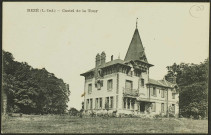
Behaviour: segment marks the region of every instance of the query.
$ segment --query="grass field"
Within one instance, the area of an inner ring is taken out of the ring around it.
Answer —
[[[2,120],[2,125],[1,132],[4,133],[208,133],[208,120],[201,120],[181,119],[165,118],[161,119],[127,118],[108,118],[97,117],[93,118],[89,117],[85,118],[72,117],[67,115],[66,116],[54,115],[24,115],[21,117],[8,117],[4,120]]]

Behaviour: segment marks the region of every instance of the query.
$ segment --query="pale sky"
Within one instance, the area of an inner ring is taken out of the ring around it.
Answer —
[[[106,55],[106,62],[110,61],[111,55],[114,55],[114,59],[118,58],[119,53],[121,59],[124,59],[135,29],[136,19],[138,16],[138,28],[148,61],[155,66],[150,68],[150,78],[157,79],[162,79],[167,72],[166,67],[173,64],[175,62],[179,64],[181,62],[198,64],[208,58],[209,49],[209,3],[190,3],[186,2],[180,3],[159,3],[119,2],[82,3],[82,2],[21,2],[3,2],[3,49],[12,53],[16,61],[22,62],[26,62],[34,68],[46,68],[49,72],[54,73],[56,77],[61,78],[69,84],[71,93],[69,107],[81,108],[81,103],[83,99],[81,95],[84,89],[84,77],[79,75],[95,67],[95,58],[96,54],[105,51]],[[97,13],[90,13],[62,12],[62,9],[75,9],[86,10],[90,9],[94,10],[98,10]],[[46,10],[55,8],[56,12],[27,12],[27,9],[35,9],[37,8]]]

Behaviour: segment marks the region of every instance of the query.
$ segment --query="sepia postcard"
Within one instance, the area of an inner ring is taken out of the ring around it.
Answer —
[[[138,133],[142,134],[149,133],[208,133],[208,104],[209,52],[209,29],[210,4],[205,2],[164,2],[45,2],[3,2],[2,74],[1,109],[2,110],[1,133]]]

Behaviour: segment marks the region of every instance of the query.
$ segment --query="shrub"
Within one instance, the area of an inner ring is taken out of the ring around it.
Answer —
[[[116,117],[117,115],[116,116],[117,111],[113,111],[112,113],[112,117]]]
[[[157,114],[152,117],[154,118],[161,118],[162,117],[161,114]]]
[[[169,117],[175,117],[175,116],[174,112],[169,112]]]
[[[93,111],[91,111],[90,115],[91,117],[95,117],[96,115],[97,114]]]
[[[79,112],[76,108],[70,108],[69,113],[71,116],[77,116]]]

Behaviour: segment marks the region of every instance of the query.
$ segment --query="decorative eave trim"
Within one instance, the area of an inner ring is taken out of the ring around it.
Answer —
[[[129,65],[123,64],[122,63],[115,63],[116,64],[108,65],[109,66],[99,67],[99,69],[104,69],[115,65],[122,65],[122,66],[128,67],[128,68],[132,68]],[[92,70],[84,73],[80,74],[81,76],[84,76],[90,73],[94,73],[94,71],[95,69],[92,69]],[[93,70],[93,71],[92,71]]]
[[[140,60],[135,60],[133,61],[138,61],[142,63],[146,64],[150,67],[154,66],[154,65]]]
[[[94,71],[90,71],[80,74],[80,76],[86,76],[87,74],[94,73]]]

